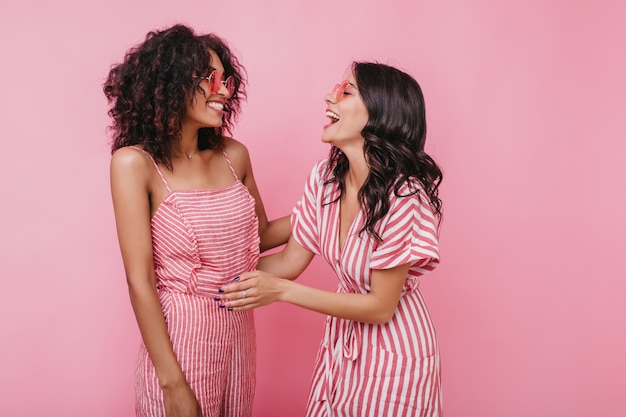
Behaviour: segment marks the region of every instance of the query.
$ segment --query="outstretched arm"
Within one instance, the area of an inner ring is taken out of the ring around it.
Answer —
[[[200,416],[201,414],[196,398],[188,384],[172,349],[163,314],[156,290],[153,260],[150,224],[150,210],[149,191],[151,163],[135,149],[120,149],[113,156],[111,162],[111,187],[118,237],[126,274],[131,302],[143,340],[156,371],[160,386],[163,390],[167,416]]]
[[[221,299],[225,306],[237,310],[243,310],[257,307],[280,301],[291,303],[298,306],[324,314],[356,321],[377,324],[383,324],[389,321],[396,310],[409,268],[408,263],[389,269],[372,271],[370,292],[363,294],[330,292],[310,287],[288,280],[278,278],[274,275],[263,271],[252,271],[241,275],[239,281],[224,287]]]
[[[258,263],[257,269],[267,272],[281,278],[292,280],[296,279],[305,269],[310,263],[314,256],[314,254],[303,247],[291,236],[284,248],[280,251],[273,254],[261,257]]]

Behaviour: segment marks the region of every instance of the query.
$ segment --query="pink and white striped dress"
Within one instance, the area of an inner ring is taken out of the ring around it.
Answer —
[[[392,319],[384,325],[369,324],[328,316],[326,322],[324,336],[317,356],[306,413],[307,417],[363,417],[367,416],[404,417],[441,416],[439,355],[434,328],[418,285],[418,277],[434,269],[439,261],[436,219],[423,192],[405,197],[390,196],[390,210],[376,228],[383,241],[378,242],[366,233],[358,234],[364,220],[363,211],[358,213],[346,236],[343,248],[339,247],[339,202],[327,204],[339,195],[335,184],[324,184],[327,160],[322,160],[314,167],[305,187],[304,195],[295,207],[292,217],[292,235],[304,248],[324,257],[334,270],[339,280],[338,292],[368,293],[372,270],[390,268],[409,263],[410,268],[397,309]],[[405,184],[399,194],[407,196],[409,187]]]
[[[205,417],[239,417],[251,415],[255,385],[256,353],[254,320],[252,310],[241,312],[224,311],[214,299],[220,287],[232,282],[233,278],[242,272],[253,270],[257,265],[259,254],[258,220],[255,210],[255,201],[244,184],[239,180],[225,152],[223,152],[235,180],[232,185],[218,189],[186,190],[172,190],[155,161],[150,157],[169,194],[162,202],[151,220],[154,264],[158,294],[175,354],[190,386],[195,393]],[[136,398],[136,416],[165,417],[162,391],[145,346],[141,345],[135,378]]]

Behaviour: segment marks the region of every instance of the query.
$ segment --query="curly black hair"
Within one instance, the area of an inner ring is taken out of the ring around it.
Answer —
[[[385,64],[369,62],[353,62],[351,68],[356,80],[358,90],[368,112],[368,121],[361,133],[365,141],[364,146],[365,157],[369,167],[369,174],[364,184],[359,191],[359,198],[367,216],[360,233],[366,232],[379,241],[380,237],[375,230],[375,225],[389,212],[389,196],[392,191],[399,196],[400,189],[405,183],[409,185],[410,194],[418,194],[421,188],[428,198],[435,215],[441,220],[442,210],[442,203],[438,196],[438,188],[442,180],[442,172],[433,159],[424,152],[426,137],[426,123],[424,98],[421,88],[415,79],[406,73]],[[337,201],[343,196],[345,189],[345,176],[349,168],[349,161],[340,149],[334,146],[330,150],[326,184],[335,183],[340,191],[339,197],[331,202]]]
[[[222,62],[226,76],[232,76],[235,81],[235,91],[226,103],[222,126],[217,128],[201,128],[198,133],[199,149],[216,148],[222,145],[224,132],[230,133],[241,110],[241,103],[246,98],[245,82],[245,71],[224,40],[214,34],[196,35],[192,29],[182,24],[178,24],[166,29],[149,32],[143,42],[126,52],[123,62],[112,67],[103,86],[104,93],[110,105],[108,112],[113,121],[110,127],[113,133],[112,152],[129,145],[141,145],[157,161],[171,168],[172,144],[179,139],[187,104],[193,100],[195,91],[202,91],[200,86],[201,78],[207,76],[212,72],[210,51],[215,52]]]

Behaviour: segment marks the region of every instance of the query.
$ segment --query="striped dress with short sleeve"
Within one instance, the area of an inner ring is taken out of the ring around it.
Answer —
[[[389,213],[375,226],[383,241],[377,241],[366,233],[358,233],[364,222],[364,215],[362,209],[357,215],[346,236],[343,247],[339,247],[339,201],[328,204],[339,196],[336,184],[324,184],[327,160],[321,160],[313,169],[306,184],[304,194],[294,209],[292,217],[292,235],[304,248],[324,257],[339,278],[338,293],[365,293],[369,292],[372,270],[387,269],[406,264],[411,265],[395,314],[388,323],[380,325],[364,323],[328,316],[326,321],[324,335],[316,360],[306,413],[306,417],[375,417],[440,417],[441,411],[439,355],[434,327],[418,285],[418,278],[436,267],[439,261],[436,219],[423,193],[411,194],[408,184],[404,184],[398,196],[391,192]]]

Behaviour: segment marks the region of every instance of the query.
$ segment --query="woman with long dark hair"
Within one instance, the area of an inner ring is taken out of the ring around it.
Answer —
[[[199,36],[186,26],[176,25],[167,29],[148,33],[144,42],[128,51],[122,63],[113,66],[104,85],[104,92],[109,102],[113,136],[111,169],[111,188],[118,234],[131,300],[143,341],[138,360],[135,379],[137,416],[164,417],[235,417],[250,416],[255,385],[256,352],[253,316],[249,310],[226,315],[212,300],[218,288],[231,280],[233,275],[256,267],[260,251],[286,242],[289,232],[289,218],[268,222],[253,175],[246,146],[228,136],[245,97],[245,72],[223,39],[211,34]]]
[[[324,337],[317,358],[306,416],[441,416],[439,357],[434,328],[418,285],[419,277],[435,268],[439,262],[438,229],[442,206],[437,192],[443,175],[431,157],[424,152],[426,125],[424,101],[420,86],[411,76],[395,68],[379,63],[355,62],[350,75],[325,98],[329,123],[324,129],[322,140],[331,145],[329,157],[315,165],[305,186],[304,194],[292,213],[292,236],[281,252],[260,259],[257,271],[242,273],[235,282],[221,289],[220,301],[235,313],[277,301],[287,302],[328,315]],[[324,291],[299,284],[293,281],[307,266],[315,254],[323,256],[339,277],[338,292]]]

